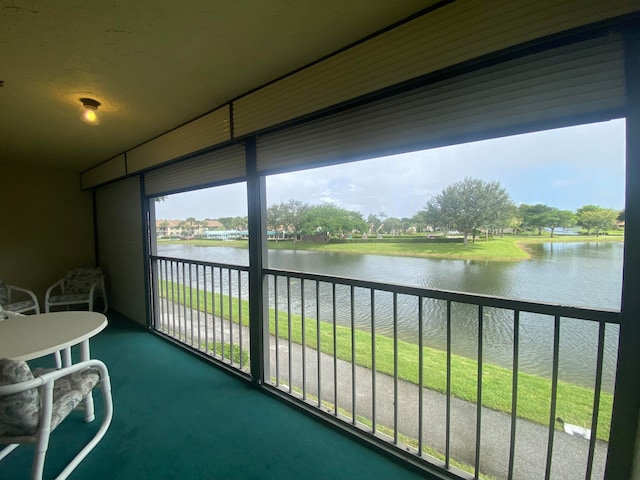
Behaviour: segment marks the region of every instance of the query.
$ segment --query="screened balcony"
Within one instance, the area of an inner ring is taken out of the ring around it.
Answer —
[[[636,429],[638,396],[630,380],[637,375],[637,270],[637,204],[637,140],[629,132],[637,131],[637,65],[626,60],[637,52],[637,37],[605,26],[593,33],[549,40],[543,47],[529,43],[522,52],[506,52],[457,69],[445,69],[326,110],[303,112],[291,122],[242,125],[251,115],[241,110],[252,98],[232,103],[233,128],[230,141],[195,147],[186,143],[178,153],[157,156],[164,138],[126,156],[127,178],[98,185],[94,192],[99,260],[118,283],[116,301],[131,318],[257,387],[422,470],[455,478],[555,478],[603,478],[606,465],[610,479],[619,471],[630,471]],[[356,280],[350,276],[317,275],[304,270],[269,268],[266,253],[266,180],[272,175],[336,164],[347,164],[377,155],[386,155],[553,128],[626,118],[626,222],[622,303],[614,310],[565,307],[545,297],[536,302]],[[238,183],[246,184],[249,262],[242,264],[187,261],[154,251],[155,200],[168,195]],[[521,369],[522,329],[543,323],[552,336],[547,346],[548,386],[541,397],[528,393],[526,370]],[[561,369],[563,361],[581,361],[564,350],[564,334],[578,325],[589,330],[590,376],[579,396],[566,388]],[[466,392],[459,392],[458,356],[450,344],[449,328],[464,317],[474,340]],[[502,346],[485,340],[494,313],[508,319],[505,341],[507,375],[496,375],[492,358]],[[434,322],[434,310],[445,340],[444,354],[432,365],[435,355],[421,343],[427,322]],[[405,339],[399,338],[394,324],[408,318],[417,332],[407,359]],[[182,131],[191,139],[207,125],[203,120]],[[380,341],[381,317],[392,323]],[[574,398],[582,411],[580,418],[571,418]],[[530,407],[540,407],[535,419],[525,412]],[[582,435],[566,432],[572,426],[581,428]],[[616,408],[612,407],[615,378]]]

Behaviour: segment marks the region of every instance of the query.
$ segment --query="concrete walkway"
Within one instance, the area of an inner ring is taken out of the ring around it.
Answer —
[[[351,363],[340,360],[335,361],[338,382],[334,382],[334,358],[308,347],[304,349],[305,372],[303,377],[303,347],[292,343],[290,352],[288,341],[279,339],[276,365],[276,337],[270,336],[271,379],[277,378],[279,387],[289,389],[289,359],[291,359],[291,385],[299,392],[304,391],[311,401],[317,401],[319,384],[321,399],[334,405],[334,385],[337,385],[337,407],[351,415],[353,405],[352,390],[354,378]],[[413,439],[418,439],[419,388],[415,385],[380,373],[375,374],[375,397],[371,368],[355,367],[356,414],[373,420],[372,407],[375,401],[375,417],[376,431],[382,426],[394,430],[394,388],[397,383],[397,432]],[[507,479],[510,444],[511,419],[509,415],[482,407],[480,474],[500,479]],[[513,479],[544,480],[547,457],[548,429],[541,425],[518,418],[516,429],[516,450]],[[471,466],[475,465],[476,423],[476,404],[451,397],[450,458]],[[587,440],[555,430],[551,478],[564,480],[585,479],[589,443]],[[441,453],[445,452],[446,418],[446,395],[423,388],[423,449],[432,448]],[[596,445],[592,479],[603,479],[607,444],[599,440]],[[212,341],[213,317],[208,316],[205,323],[204,315],[200,313],[200,336],[204,342],[205,330]],[[229,323],[216,318],[216,341],[220,343],[222,336],[221,324],[224,329],[224,342],[230,342]],[[249,351],[249,331],[244,327],[242,334],[243,349]],[[233,324],[233,343],[238,345],[240,336],[238,325]],[[320,382],[318,382],[318,357],[320,361]],[[177,312],[184,326],[183,311]],[[191,326],[186,333],[191,336]],[[194,322],[198,316],[194,313]],[[197,336],[197,327],[193,329]]]

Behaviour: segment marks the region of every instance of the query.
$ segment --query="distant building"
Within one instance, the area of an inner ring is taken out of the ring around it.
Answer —
[[[188,223],[184,220],[159,219],[161,220],[156,220],[156,235],[162,237],[182,237],[187,235],[192,236],[202,236],[205,231],[210,231],[218,229],[224,229],[224,225],[217,220],[206,220],[193,223]]]

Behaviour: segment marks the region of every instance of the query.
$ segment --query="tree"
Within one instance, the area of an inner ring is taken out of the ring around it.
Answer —
[[[267,229],[275,231],[277,233],[281,231],[283,235],[286,228],[285,211],[285,206],[284,202],[279,204],[273,204],[267,208]],[[276,239],[279,237],[276,235]]]
[[[425,210],[420,210],[411,218],[411,222],[415,227],[417,232],[422,232],[426,231],[428,224],[429,223],[427,219]]]
[[[309,205],[297,200],[292,199],[287,202],[283,202],[271,205],[267,210],[267,223],[268,227],[277,231],[282,228],[284,233],[291,232],[295,241],[301,230],[301,226],[305,212],[309,209]]]
[[[402,232],[402,222],[400,219],[393,217],[389,217],[384,221],[383,228],[385,232],[390,234],[395,235]]]
[[[354,231],[364,231],[368,226],[359,212],[346,210],[331,203],[322,203],[324,204],[311,206],[306,209],[303,215],[300,232],[309,235],[321,234],[332,235],[348,234]]]
[[[613,227],[619,212],[613,209],[609,209],[594,205],[586,205],[577,210],[577,223],[586,229],[589,235],[593,230],[598,236],[602,230],[607,230]]]
[[[562,228],[568,228],[576,224],[576,215],[572,212],[568,210],[561,210],[556,208],[552,208],[550,213],[548,217],[548,222],[546,226],[550,229],[550,236],[553,237],[555,228],[561,227]]]
[[[543,204],[529,205],[523,204],[518,207],[518,211],[523,220],[524,227],[528,229],[535,229],[538,231],[538,235],[542,235],[542,229],[546,227],[551,223],[551,219],[553,208]]]
[[[514,208],[510,217],[507,221],[506,226],[512,229],[512,233],[519,233],[519,231],[522,227],[524,223],[524,220],[519,211],[519,209],[514,207]]]
[[[422,212],[422,219],[424,222],[425,229],[431,228],[433,231],[440,230],[446,234],[449,230],[450,220],[445,211],[437,205],[430,205],[428,202],[424,209]]]
[[[462,232],[465,246],[468,244],[468,237],[474,230],[482,228],[493,229],[506,225],[514,209],[513,203],[505,189],[496,181],[486,182],[480,179],[466,178],[464,180],[448,186],[439,194],[431,198],[425,206],[426,216],[431,224],[452,227]]]
[[[239,231],[248,230],[248,217],[246,216],[243,217],[239,216],[233,218],[231,224],[233,230],[235,230]]]
[[[412,225],[412,219],[407,217],[404,217],[400,219],[400,225],[401,233],[407,233],[409,229]]]
[[[225,230],[231,230],[233,229],[233,225],[234,217],[221,217],[217,219],[223,226]]]

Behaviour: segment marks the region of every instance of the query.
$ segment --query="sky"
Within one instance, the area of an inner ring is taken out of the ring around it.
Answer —
[[[446,186],[470,176],[487,181],[499,181],[516,204],[532,204],[541,203],[564,210],[574,210],[589,204],[620,210],[624,208],[625,161],[625,123],[622,119],[605,122],[512,136],[421,151],[267,177],[267,205],[295,199],[312,205],[329,202],[346,209],[361,212],[365,218],[370,214],[382,214],[386,217],[411,217],[421,210],[431,197],[441,192]],[[162,202],[156,202],[156,219],[184,219],[191,216],[197,219],[247,216],[246,183],[225,186],[171,195]]]

